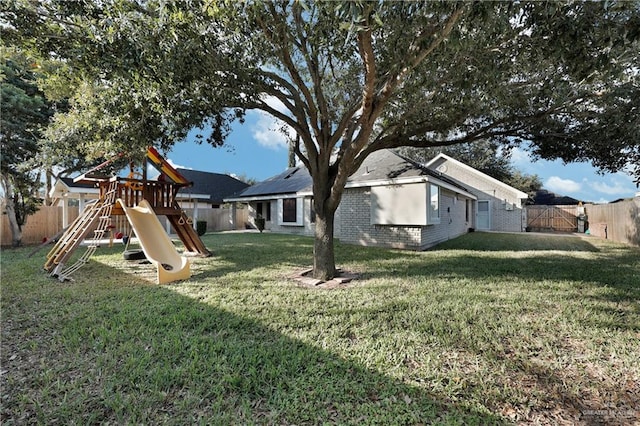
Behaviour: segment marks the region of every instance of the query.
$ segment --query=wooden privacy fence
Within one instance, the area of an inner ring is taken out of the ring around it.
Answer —
[[[585,212],[587,216],[589,234],[619,242],[640,246],[640,196],[633,199],[614,203],[599,205],[585,205]]]
[[[62,230],[62,207],[42,206],[37,212],[27,218],[25,225],[22,226],[22,244],[32,244],[41,243],[44,238],[48,238],[53,236]],[[1,223],[1,246],[9,246],[12,244],[12,236],[7,215],[3,213]],[[69,207],[69,219],[70,223],[78,217],[78,207]]]
[[[235,209],[235,227],[232,215],[234,210],[225,208],[217,209],[205,209],[199,208],[198,211],[197,221],[207,221],[207,232],[226,231],[236,229],[245,229],[245,226],[248,221],[248,209]],[[193,209],[184,209],[185,213],[190,217],[193,218]]]
[[[42,206],[35,214],[28,217],[26,223],[22,228],[22,243],[26,245],[41,243],[45,237],[50,238],[63,229],[62,214],[62,207]],[[231,219],[232,209],[198,209],[198,219],[207,221],[207,232],[234,230]],[[9,246],[13,243],[7,215],[3,213],[0,226],[1,235],[0,241],[2,246]],[[245,229],[248,219],[248,209],[236,209],[235,214],[236,229]],[[127,234],[128,230],[127,218],[114,216],[113,219],[116,230]],[[69,223],[73,222],[78,216],[78,207],[69,207]],[[193,218],[191,209],[184,209],[189,216]]]
[[[577,205],[530,205],[526,207],[527,221],[527,226],[529,230],[537,232],[575,232],[578,230],[577,209]]]

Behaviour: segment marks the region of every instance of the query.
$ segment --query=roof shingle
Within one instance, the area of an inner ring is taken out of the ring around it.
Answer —
[[[225,174],[214,173],[187,169],[178,168],[179,173],[194,184],[193,186],[182,191],[190,191],[194,193],[206,194],[210,194],[210,198],[209,202],[213,204],[222,204],[224,199],[235,195],[248,187],[248,184]]]

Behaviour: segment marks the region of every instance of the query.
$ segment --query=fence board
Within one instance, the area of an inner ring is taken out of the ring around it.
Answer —
[[[62,230],[62,207],[42,206],[35,214],[28,217],[26,223],[22,228],[22,244],[39,244],[45,237],[50,237]],[[232,209],[198,209],[198,219],[207,221],[207,232],[234,230],[231,218]],[[2,246],[11,246],[12,240],[7,214],[2,215],[0,226],[0,242]],[[113,216],[113,222],[116,232],[123,232],[126,236],[129,231],[129,225],[125,216]],[[245,225],[248,221],[248,209],[236,209],[235,229],[245,229]],[[69,207],[69,223],[73,222],[78,216],[78,207]],[[192,217],[192,209],[185,209],[188,215]]]
[[[588,222],[589,232],[593,235],[619,242],[640,246],[640,196],[633,199],[614,203],[599,205],[589,205],[585,206],[586,213]]]
[[[41,206],[37,212],[27,218],[25,225],[22,226],[22,244],[34,244],[42,242],[43,238],[47,238],[52,236],[59,232],[62,228],[62,211],[61,207],[45,206]],[[3,213],[1,223],[1,235],[0,242],[2,246],[8,246],[12,244],[12,237],[10,229],[8,216]],[[74,221],[78,214],[78,207],[70,207],[69,212],[69,221]]]
[[[198,214],[197,221],[207,221],[207,232],[212,232],[227,231],[235,229],[244,229],[248,218],[248,213],[247,209],[236,209],[235,228],[232,216],[233,209],[221,208],[219,209],[198,209]],[[189,217],[193,217],[193,209],[183,209]]]
[[[578,227],[577,220],[577,206],[573,205],[530,205],[526,207],[527,213],[527,227],[533,231],[546,231],[569,232],[576,232]]]

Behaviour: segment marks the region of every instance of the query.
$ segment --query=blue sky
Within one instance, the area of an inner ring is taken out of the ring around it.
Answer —
[[[226,147],[214,148],[206,144],[197,145],[192,134],[186,141],[177,144],[166,156],[173,164],[179,167],[246,177],[261,181],[281,172],[286,168],[288,155],[285,136],[275,129],[279,127],[271,117],[261,112],[248,112],[244,124],[235,123]],[[567,195],[580,200],[604,203],[621,198],[633,197],[640,189],[636,188],[632,176],[622,173],[599,175],[589,163],[573,163],[565,165],[560,161],[532,161],[525,151],[517,149],[512,154],[513,165],[519,170],[527,174],[537,174],[541,179],[545,189],[561,195]]]

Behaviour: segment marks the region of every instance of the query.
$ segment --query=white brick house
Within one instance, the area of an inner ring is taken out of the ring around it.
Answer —
[[[335,218],[335,237],[343,242],[369,246],[382,246],[418,250],[422,250],[465,233],[477,226],[479,211],[483,226],[486,222],[485,208],[491,211],[488,230],[522,231],[522,198],[526,199],[527,195],[447,156],[438,156],[426,166],[422,166],[389,150],[381,150],[371,154],[356,173],[349,178]],[[252,186],[233,198],[226,198],[226,202],[243,202],[248,204],[250,217],[263,216],[266,220],[265,228],[272,232],[314,235],[314,216],[312,204],[311,179],[305,167],[293,167],[276,176]],[[445,167],[455,171],[455,178],[444,172]],[[511,205],[502,204],[502,200],[507,200]],[[469,179],[469,184],[463,179],[466,175]]]
[[[445,174],[451,179],[464,185],[473,194],[477,197],[476,208],[476,216],[475,229],[480,230],[488,230],[518,232],[523,231],[526,226],[526,211],[523,205],[529,195],[477,170],[444,154],[440,154],[426,164],[428,168]]]

